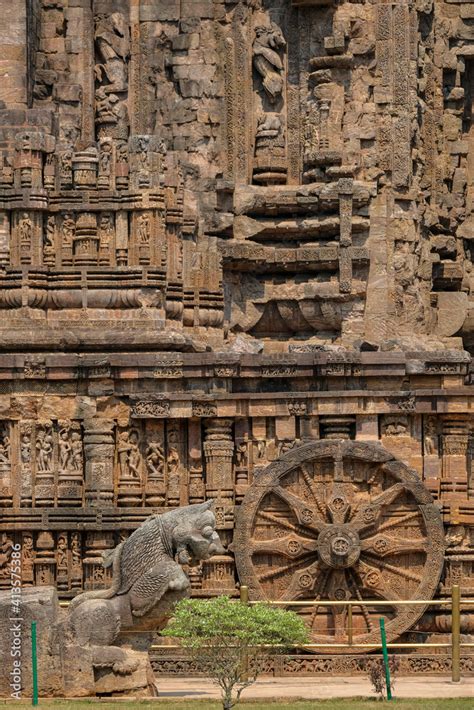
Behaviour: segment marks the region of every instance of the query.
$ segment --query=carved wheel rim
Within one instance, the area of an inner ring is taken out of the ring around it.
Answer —
[[[233,546],[240,583],[248,586],[250,599],[287,601],[312,600],[374,599],[388,601],[386,606],[353,607],[353,644],[378,644],[380,639],[378,618],[384,616],[388,640],[392,641],[411,628],[425,611],[426,605],[397,605],[388,603],[398,600],[428,600],[434,597],[439,582],[444,562],[444,533],[441,515],[430,494],[416,474],[379,445],[348,441],[327,440],[306,444],[291,450],[269,466],[254,480],[236,514],[236,525]],[[303,614],[310,629],[313,643],[348,643],[346,611],[342,606],[321,607],[316,604],[306,607],[292,607]],[[331,652],[348,653],[348,648],[333,648]],[[357,653],[369,649],[350,649]]]

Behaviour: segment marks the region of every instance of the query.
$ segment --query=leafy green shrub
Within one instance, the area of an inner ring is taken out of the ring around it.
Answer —
[[[174,615],[166,629],[161,632],[163,636],[179,638],[183,647],[187,648],[197,666],[220,687],[224,710],[230,710],[239,702],[242,691],[253,683],[261,672],[267,655],[285,651],[296,645],[307,643],[308,633],[303,621],[296,613],[273,607],[264,603],[249,605],[230,600],[226,595],[210,600],[186,599],[179,602],[175,608]]]

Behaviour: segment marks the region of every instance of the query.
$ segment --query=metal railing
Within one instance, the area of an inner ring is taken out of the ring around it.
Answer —
[[[347,607],[347,619],[346,634],[348,639],[347,643],[331,643],[305,644],[297,646],[296,648],[318,649],[333,648],[361,649],[365,648],[375,650],[382,647],[382,643],[354,644],[353,615],[353,606],[359,607],[414,606],[444,606],[451,607],[451,643],[388,643],[386,647],[396,649],[432,648],[451,648],[451,658],[452,682],[460,682],[461,678],[460,664],[461,660],[461,647],[474,648],[474,643],[461,642],[461,605],[474,605],[474,599],[461,599],[460,589],[459,585],[453,585],[451,592],[451,598],[438,600],[433,599],[429,600],[341,600],[269,601],[265,602],[273,606],[290,607]],[[258,604],[259,601],[249,601],[248,587],[242,586],[240,590],[240,602],[247,604]]]
[[[474,643],[461,641],[461,606],[474,606],[474,598],[461,598],[459,585],[452,585],[451,598],[424,600],[332,600],[278,601],[264,600],[268,605],[286,607],[347,607],[347,621],[346,634],[348,639],[346,643],[335,642],[297,645],[296,649],[332,649],[337,648],[378,650],[382,648],[382,642],[378,643],[354,644],[353,607],[420,606],[451,607],[451,642],[441,643],[424,642],[386,643],[387,648],[396,649],[410,649],[427,648],[432,649],[451,648],[451,662],[452,682],[461,682],[461,648],[474,648]],[[258,601],[249,601],[248,586],[240,586],[240,603],[251,605],[262,603]],[[149,650],[162,650],[183,649],[182,645],[152,644]],[[130,630],[122,633],[137,634],[150,632]],[[70,602],[60,602],[61,606],[67,607]]]

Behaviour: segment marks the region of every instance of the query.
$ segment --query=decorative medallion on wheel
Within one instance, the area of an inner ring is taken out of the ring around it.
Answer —
[[[310,626],[314,643],[348,643],[346,609],[339,605],[327,607],[317,606],[319,600],[384,600],[386,605],[353,607],[353,644],[370,644],[379,642],[378,618],[384,615],[388,640],[394,640],[412,627],[426,609],[425,605],[397,605],[396,600],[429,600],[434,596],[442,571],[444,556],[444,533],[441,515],[430,494],[416,474],[379,445],[348,441],[322,440],[297,447],[267,467],[249,489],[238,512],[233,546],[240,583],[248,586],[250,599],[287,601],[314,600],[314,605],[300,608]],[[348,649],[333,648],[342,653]]]

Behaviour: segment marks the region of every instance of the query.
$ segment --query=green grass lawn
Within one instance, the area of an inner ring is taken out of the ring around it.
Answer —
[[[472,698],[455,698],[453,699],[434,699],[394,700],[390,702],[382,702],[366,699],[352,699],[309,701],[300,701],[294,700],[283,702],[267,700],[259,702],[241,702],[242,710],[268,710],[269,704],[272,710],[378,710],[384,708],[392,708],[392,710],[473,710],[474,702]],[[218,702],[202,700],[176,701],[165,700],[139,701],[128,702],[124,701],[113,702],[99,701],[66,701],[59,699],[55,701],[40,700],[39,707],[45,710],[82,710],[86,707],[107,710],[134,710],[138,707],[149,707],[153,706],[159,710],[221,710],[222,706]],[[31,703],[23,701],[8,701],[6,706],[31,707]]]

